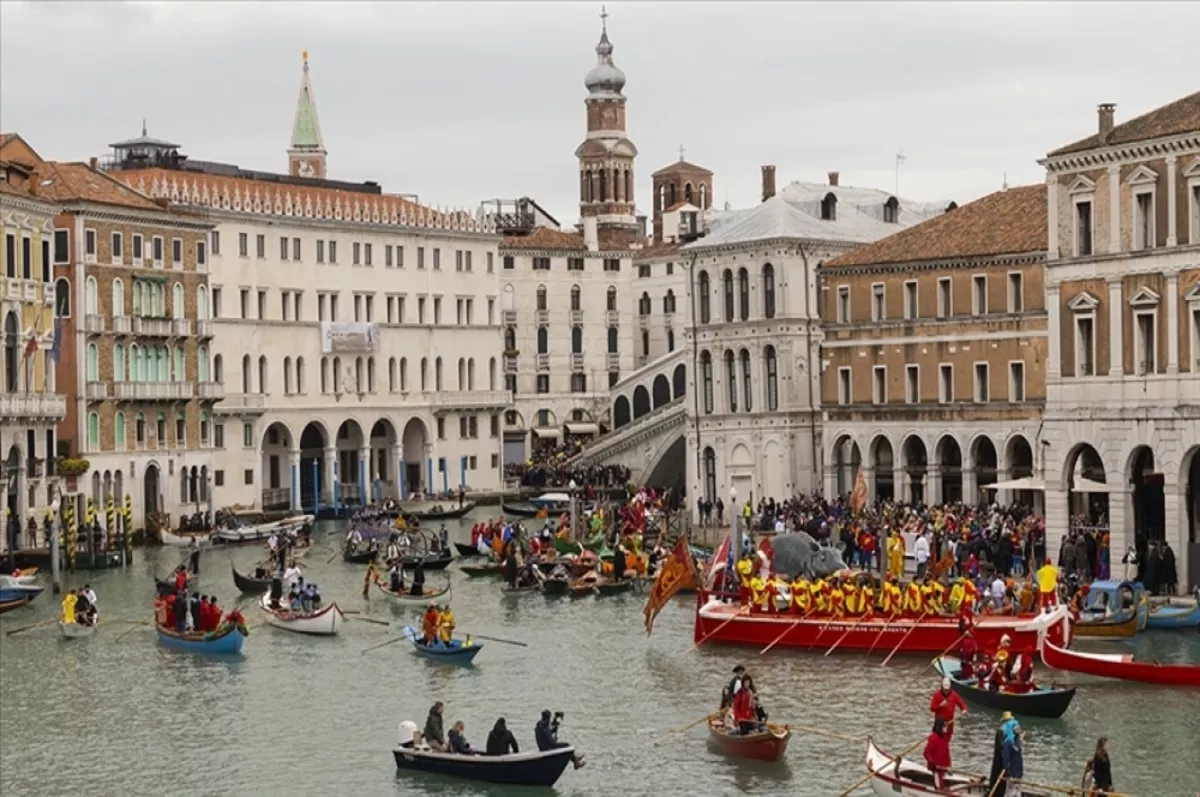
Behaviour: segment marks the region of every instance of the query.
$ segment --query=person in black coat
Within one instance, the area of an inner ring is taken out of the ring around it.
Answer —
[[[176,632],[181,634],[186,632],[186,628],[188,611],[188,598],[187,589],[178,591],[174,605],[174,614],[175,628]]]
[[[512,753],[519,753],[519,747],[511,731],[507,729],[505,719],[499,718],[488,736],[486,746],[486,754],[490,756],[500,756]]]
[[[1147,556],[1143,583],[1148,593],[1157,596],[1161,582],[1162,562],[1162,554],[1157,542],[1150,542]]]
[[[1162,550],[1162,558],[1159,582],[1165,589],[1168,594],[1174,594],[1176,590],[1178,582],[1178,577],[1175,558],[1175,555],[1168,542],[1163,541]]]
[[[192,620],[192,629],[199,630],[203,628],[200,615],[201,602],[206,601],[206,597],[193,593],[189,601],[189,609]]]
[[[1004,797],[1006,790],[1005,782],[1000,782],[1004,770],[1003,761],[1003,749],[1005,738],[1003,727],[997,729],[994,739],[994,750],[988,783],[989,793],[992,797]]]

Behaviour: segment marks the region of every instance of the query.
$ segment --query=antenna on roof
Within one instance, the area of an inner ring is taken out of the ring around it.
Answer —
[[[895,156],[895,196],[899,198],[899,179],[900,167],[906,160],[906,156],[904,155],[902,150],[898,150]]]
[[[1007,178],[1007,174],[1005,171],[1002,184],[1002,191],[1007,191],[1008,187]]]
[[[146,119],[147,118],[143,117],[142,124],[142,130],[141,135],[146,138],[147,135],[147,128]]]

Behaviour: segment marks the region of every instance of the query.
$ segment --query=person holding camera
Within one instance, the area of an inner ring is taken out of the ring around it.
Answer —
[[[551,712],[547,709],[542,712],[540,721],[535,725],[535,737],[539,751],[547,751],[570,746],[566,743],[558,741],[558,732],[559,726],[564,716],[563,711],[556,712],[551,717]],[[572,760],[575,770],[585,766],[584,756],[578,753],[573,753]]]

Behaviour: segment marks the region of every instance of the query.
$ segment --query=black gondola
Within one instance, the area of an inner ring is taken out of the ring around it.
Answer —
[[[448,550],[443,551],[432,555],[427,555],[423,558],[422,563],[425,570],[442,570],[448,567],[454,558],[452,553]],[[405,557],[403,564],[405,570],[412,570],[416,568],[417,558],[413,557]]]
[[[554,785],[571,762],[575,748],[565,747],[545,751],[527,752],[500,756],[466,755],[398,747],[393,750],[397,770],[431,773],[469,780],[505,785],[550,787]]]
[[[936,669],[951,681],[951,688],[967,702],[999,711],[1010,711],[1016,716],[1058,719],[1064,714],[1072,701],[1076,691],[1074,687],[1038,686],[1027,692],[992,691],[956,678],[960,668],[958,658],[944,657],[936,661]]]
[[[357,551],[343,550],[342,558],[344,562],[355,564],[365,564],[369,562],[374,561],[379,557],[380,552],[377,550],[373,551],[368,549]]]
[[[431,509],[410,511],[404,508],[402,503],[398,511],[407,518],[414,518],[420,521],[436,521],[461,518],[475,508],[476,502],[470,501],[458,506],[451,504],[449,509],[440,504],[435,504]]]
[[[156,595],[163,596],[174,594],[178,591],[174,580],[164,580],[156,578]],[[195,578],[189,574],[189,578],[187,588],[191,589]]]
[[[456,542],[453,544],[458,553],[462,557],[477,557],[482,556],[476,548],[468,544]]]
[[[240,592],[247,594],[263,595],[270,589],[271,583],[271,577],[259,579],[241,574],[231,565],[235,585]]]
[[[506,516],[512,516],[528,518],[535,518],[541,510],[541,508],[529,502],[513,502],[511,503],[501,502],[501,513]]]

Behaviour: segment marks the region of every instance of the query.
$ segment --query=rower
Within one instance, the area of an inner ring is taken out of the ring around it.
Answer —
[[[1006,681],[1011,680],[1012,676],[1012,671],[1014,662],[1011,655],[1011,638],[1006,634],[1001,637],[998,650],[995,655],[996,661],[1004,666],[1004,675]]]
[[[443,646],[450,647],[455,626],[455,620],[450,606],[447,604],[443,606],[438,618],[438,625],[440,640]]]
[[[956,711],[961,711],[964,715],[968,713],[967,705],[960,696],[952,690],[950,678],[944,677],[940,688],[932,695],[929,710],[933,713],[936,722],[944,723],[946,733],[947,743],[951,742],[954,732]]]
[[[439,615],[435,602],[430,601],[424,614],[422,620],[422,636],[420,640],[421,644],[428,645],[432,645],[436,640]]]
[[[806,615],[810,611],[812,604],[812,596],[809,583],[801,574],[792,582],[791,589],[791,595],[794,611],[802,615]]]
[[[404,588],[403,573],[403,569],[400,563],[396,560],[392,565],[388,572],[389,580],[389,589],[394,593],[402,593]]]
[[[743,665],[739,664],[732,669],[733,677],[723,690],[721,700],[721,710],[725,709],[731,705],[734,698],[741,689],[745,675],[745,669]]]

